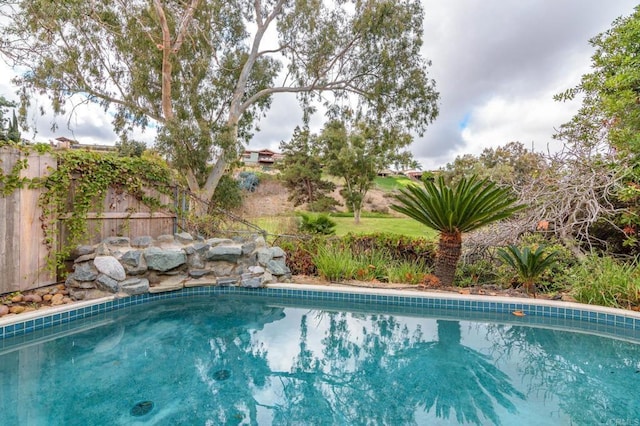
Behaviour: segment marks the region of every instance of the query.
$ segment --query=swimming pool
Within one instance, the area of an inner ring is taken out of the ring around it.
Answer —
[[[105,310],[85,318],[65,321],[41,330],[4,339],[0,351],[0,411],[3,424],[366,424],[607,424],[638,424],[640,377],[640,341],[637,328],[616,326],[637,319],[633,316],[619,318],[605,309],[601,322],[577,320],[594,312],[587,310],[551,311],[552,306],[514,305],[532,314],[520,319],[510,314],[511,305],[482,300],[471,309],[451,309],[454,300],[471,301],[460,298],[401,297],[386,292],[388,304],[376,304],[378,294],[346,292],[307,293],[306,302],[286,290],[271,298],[265,293],[229,290],[201,296],[197,290],[170,301],[174,293],[142,305],[145,298],[128,298],[118,310]],[[86,314],[84,306],[72,314],[78,317]]]

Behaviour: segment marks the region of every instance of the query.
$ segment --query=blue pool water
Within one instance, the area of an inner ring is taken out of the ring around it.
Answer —
[[[439,424],[567,425],[572,424],[640,425],[640,342],[513,323],[507,314],[491,322],[455,318],[452,314],[435,316],[433,310],[412,314],[349,311],[349,307],[326,305],[322,308],[285,305],[268,299],[234,296],[218,296],[153,302],[74,323],[73,328],[55,339],[36,337],[0,350],[0,423],[8,425],[131,425],[142,424],[179,425],[274,424],[278,425]]]

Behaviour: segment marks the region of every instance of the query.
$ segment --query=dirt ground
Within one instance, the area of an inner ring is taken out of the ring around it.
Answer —
[[[293,203],[288,200],[288,192],[282,184],[273,178],[262,182],[253,193],[245,193],[243,197],[243,205],[239,212],[244,217],[278,216],[287,214],[296,210],[304,210],[304,206],[294,207]],[[377,212],[395,214],[389,207],[391,203],[391,198],[383,191],[376,189],[372,189],[366,194],[363,210],[370,212]],[[340,189],[339,187],[330,194],[341,204],[335,209],[339,211],[347,211],[344,200],[340,194]]]

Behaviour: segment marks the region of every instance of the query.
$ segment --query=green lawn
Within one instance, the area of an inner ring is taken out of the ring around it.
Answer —
[[[354,221],[353,217],[331,217],[337,223],[336,230],[336,235],[345,235],[348,233],[365,234],[376,233],[391,233],[405,235],[413,237],[424,237],[432,239],[436,239],[436,231],[433,230],[409,218],[396,218],[392,217],[384,218],[360,218],[360,224],[356,225]]]
[[[392,191],[399,188],[404,187],[412,183],[417,183],[417,181],[409,179],[405,176],[390,176],[388,177],[376,177],[374,183],[376,188],[385,191]]]
[[[409,218],[381,217],[363,217],[359,225],[355,225],[353,217],[330,217],[337,223],[336,230],[336,235],[341,236],[350,233],[362,234],[379,233],[392,233],[416,237],[423,237],[435,239],[437,235],[435,231]],[[253,223],[273,234],[287,234],[295,231],[291,228],[295,226],[297,217],[277,216],[248,219]]]

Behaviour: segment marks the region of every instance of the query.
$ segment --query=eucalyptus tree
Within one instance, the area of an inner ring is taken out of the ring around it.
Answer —
[[[421,133],[437,114],[435,83],[427,75],[428,61],[420,56],[423,27],[423,12],[420,0],[343,0],[332,2],[305,0],[124,0],[101,1],[21,0],[14,3],[6,2],[0,9],[5,23],[0,34],[0,50],[9,63],[24,72],[16,81],[31,93],[47,92],[55,112],[60,113],[69,95],[80,94],[88,102],[95,102],[115,112],[113,123],[116,132],[125,133],[134,126],[159,125],[158,143],[184,172],[191,190],[208,201],[229,163],[236,158],[241,144],[250,138],[257,119],[268,110],[273,94],[296,93],[304,108],[312,110],[318,101],[334,110],[346,106],[371,119],[388,123]]]

